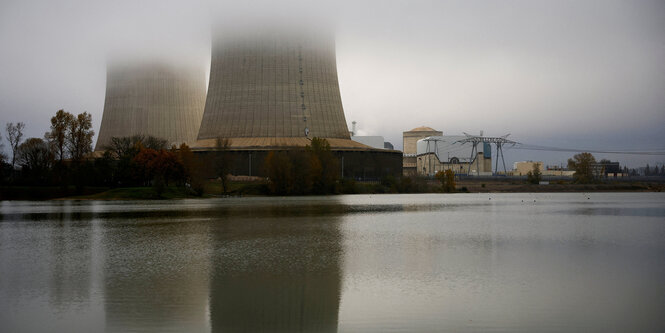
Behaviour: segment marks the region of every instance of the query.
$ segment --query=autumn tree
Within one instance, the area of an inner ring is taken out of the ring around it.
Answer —
[[[6,129],[7,135],[6,137],[9,142],[10,148],[12,152],[12,157],[11,161],[12,169],[14,168],[16,163],[17,157],[17,153],[19,145],[20,145],[23,134],[23,130],[25,127],[25,123],[19,122],[16,124],[10,122],[6,124]]]
[[[151,149],[157,151],[166,149],[168,140],[151,136],[139,135],[122,137],[112,137],[109,144],[103,147],[105,151],[104,158],[112,161],[115,166],[113,173],[114,182],[121,185],[144,184],[145,182],[143,169],[136,164],[134,159],[142,149]]]
[[[310,154],[310,171],[312,179],[312,184],[314,192],[319,194],[330,193],[334,193],[337,180],[339,176],[339,172],[338,163],[331,150],[330,145],[326,139],[318,138],[316,137],[312,139],[311,144],[306,147],[306,151]]]
[[[264,165],[267,177],[269,178],[268,187],[271,193],[275,194],[284,195],[292,193],[293,178],[294,172],[293,165],[290,158],[286,152],[280,152],[270,151],[265,159]]]
[[[148,148],[142,148],[134,158],[134,162],[138,167],[137,171],[141,172],[146,185],[152,185],[158,195],[162,194],[165,187],[168,186],[169,180],[176,179],[182,176],[183,169],[182,165],[174,152],[166,150],[156,150]]]
[[[312,192],[313,184],[312,170],[316,168],[318,171],[322,170],[320,163],[313,162],[312,158],[308,152],[301,150],[297,150],[293,149],[285,153],[292,167],[291,170],[292,173],[290,177],[291,181],[291,186],[290,193],[298,195],[307,194]]]
[[[20,145],[17,150],[17,160],[23,167],[25,172],[34,180],[38,182],[42,182],[46,180],[46,176],[52,164],[53,156],[48,144],[43,140],[39,138],[30,138]]]
[[[84,112],[74,117],[70,124],[67,133],[67,146],[69,154],[72,160],[77,163],[82,161],[86,155],[92,152],[92,140],[94,133],[92,130],[92,120],[91,115],[86,112]]]
[[[527,182],[533,184],[539,184],[542,178],[542,173],[540,170],[540,163],[534,163],[531,171],[527,172]]]
[[[271,193],[283,195],[292,194],[305,194],[314,193],[318,194],[335,193],[339,174],[338,163],[330,148],[327,139],[313,138],[310,145],[306,146],[304,150],[292,150],[284,152],[270,152],[264,161],[264,168],[269,180],[268,186]]]
[[[201,159],[193,153],[189,146],[182,142],[178,150],[178,157],[183,169],[183,179],[190,187],[196,195],[202,195],[204,190],[205,178],[203,174],[203,165]]]
[[[594,178],[593,171],[593,165],[597,162],[592,154],[587,152],[582,152],[584,153],[575,154],[573,158],[568,160],[568,169],[575,171],[574,176],[575,182],[580,183],[588,183],[592,182]]]
[[[225,138],[217,137],[216,141],[214,153],[215,154],[214,161],[215,174],[221,179],[222,189],[224,194],[228,193],[229,187],[229,182],[228,177],[231,171],[231,168],[233,164],[233,157],[229,151],[230,147],[230,143],[229,139]]]
[[[73,115],[61,109],[56,112],[56,115],[51,118],[51,124],[50,131],[45,133],[45,138],[51,146],[56,159],[61,163],[62,163],[66,156],[67,150],[67,133],[74,119]]]
[[[436,179],[441,183],[441,187],[442,191],[448,193],[455,192],[456,190],[456,185],[455,180],[454,173],[452,170],[448,169],[444,171],[438,171],[435,175]]]

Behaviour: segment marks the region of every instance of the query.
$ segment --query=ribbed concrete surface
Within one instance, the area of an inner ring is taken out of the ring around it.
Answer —
[[[220,32],[213,40],[211,71],[205,110],[198,139],[254,137],[305,137],[305,128],[309,129],[309,137],[337,138],[350,139],[343,110],[338,82],[334,41],[332,35],[307,35],[299,32],[265,31],[241,34]]]
[[[196,140],[204,109],[206,92],[204,69],[196,67],[154,63],[137,62],[132,64],[110,64],[107,69],[107,84],[104,111],[95,151],[102,150],[110,143],[112,137],[122,137],[140,134],[150,135],[168,140],[172,145]]]

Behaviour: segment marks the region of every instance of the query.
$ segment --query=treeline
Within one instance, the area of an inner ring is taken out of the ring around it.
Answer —
[[[79,194],[86,187],[122,188],[141,187],[153,187],[158,197],[168,187],[174,185],[187,190],[191,195],[202,195],[206,184],[210,178],[218,179],[221,186],[220,194],[230,193],[231,188],[228,176],[234,162],[233,154],[229,154],[229,140],[219,138],[212,152],[205,154],[196,154],[185,144],[170,147],[166,140],[150,136],[138,135],[127,137],[114,137],[101,153],[93,153],[92,143],[94,134],[91,115],[85,112],[77,116],[60,109],[51,119],[51,129],[41,138],[30,138],[23,140],[25,125],[9,123],[6,127],[6,138],[10,144],[11,158],[0,155],[2,185],[36,187],[59,187],[65,189],[73,188]],[[315,138],[304,150],[273,152],[268,155],[263,166],[267,178],[258,191],[264,194],[291,195],[340,193],[339,164],[331,151],[329,143],[324,139]]]
[[[87,159],[92,150],[92,139],[94,134],[91,115],[86,112],[76,115],[60,110],[51,119],[50,131],[46,132],[43,138],[31,138],[23,139],[25,124],[20,122],[16,124],[12,123],[6,123],[6,138],[9,143],[11,159],[4,155],[0,156],[1,171],[0,182],[4,185],[20,185],[41,186],[73,184],[80,188],[90,178],[94,179]],[[4,151],[4,144],[0,141],[0,150]]]
[[[326,139],[313,138],[310,145],[303,150],[298,150],[271,152],[267,155],[264,164],[265,173],[268,179],[268,188],[270,193],[280,195],[330,194],[339,192],[337,186],[340,174],[339,163],[332,153],[329,144]]]
[[[25,123],[7,123],[5,139],[9,142],[11,157],[0,155],[0,181],[3,186],[51,187],[55,186],[65,189],[73,188],[75,193],[81,193],[85,187],[102,187],[107,188],[120,187],[153,186],[158,196],[170,183],[185,186],[200,195],[203,191],[203,179],[197,173],[200,163],[186,145],[169,148],[166,140],[149,136],[138,135],[130,137],[113,138],[102,154],[94,155],[92,149],[94,132],[92,128],[92,116],[86,112],[76,115],[60,110],[51,118],[51,129],[41,138],[28,138],[23,140]],[[58,193],[73,194],[65,190]],[[0,140],[0,149],[4,145]]]
[[[624,167],[624,173],[628,174],[632,176],[636,176],[641,175],[654,177],[665,177],[665,165],[661,165],[661,167],[656,166],[652,167],[647,163],[645,167],[628,169],[627,167]]]
[[[153,187],[154,197],[161,197],[166,189],[174,189],[187,195],[201,196],[206,192],[216,194],[246,193],[276,195],[297,195],[351,193],[400,193],[455,192],[455,185],[453,172],[438,175],[442,187],[430,185],[423,177],[385,177],[378,183],[364,183],[342,178],[341,165],[326,139],[313,138],[310,144],[302,149],[296,149],[270,152],[262,163],[264,178],[251,184],[233,184],[228,180],[237,155],[231,152],[228,139],[218,138],[214,148],[204,153],[195,153],[185,144],[173,146],[165,139],[142,135],[111,138],[110,143],[99,152],[93,152],[92,116],[86,112],[76,115],[60,110],[51,118],[51,126],[42,138],[23,138],[25,125],[21,123],[7,123],[5,137],[9,143],[11,156],[0,155],[0,184],[6,189],[24,188],[28,194],[27,198],[39,188],[59,188],[58,196],[81,194],[87,189]]]

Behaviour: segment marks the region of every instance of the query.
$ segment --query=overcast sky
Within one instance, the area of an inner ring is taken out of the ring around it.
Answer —
[[[476,133],[498,136],[510,133],[513,140],[529,144],[601,150],[665,150],[665,1],[580,1],[337,1],[333,2],[295,1],[243,1],[235,2],[131,0],[99,1],[91,0],[0,0],[0,130],[6,147],[5,122],[26,122],[26,137],[41,137],[48,130],[50,117],[60,108],[73,113],[91,112],[98,133],[104,104],[106,59],[110,53],[135,53],[144,57],[165,56],[194,61],[208,67],[210,58],[210,26],[216,21],[258,22],[275,16],[294,21],[331,21],[337,29],[337,58],[341,93],[347,121],[357,121],[360,134],[381,135],[401,150],[402,132],[425,124],[447,134]],[[510,150],[506,152],[507,162],[528,159],[543,160],[548,164],[561,164],[574,153],[550,153]],[[622,156],[595,154],[633,166],[665,162],[665,156]]]

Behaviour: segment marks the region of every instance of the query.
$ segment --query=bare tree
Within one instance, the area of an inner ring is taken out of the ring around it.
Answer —
[[[47,171],[51,166],[53,158],[53,155],[47,143],[43,140],[39,138],[29,138],[19,146],[17,153],[17,161],[36,175],[41,175]]]
[[[6,156],[4,152],[4,144],[2,141],[2,137],[0,134],[0,168],[4,165],[6,158]]]
[[[9,142],[12,151],[12,155],[11,164],[13,169],[16,163],[18,147],[19,147],[23,134],[23,130],[25,127],[25,123],[19,122],[15,125],[11,122],[6,125],[7,136],[6,137]]]
[[[57,111],[56,115],[51,118],[51,131],[46,133],[45,134],[45,138],[53,148],[56,158],[62,163],[67,152],[67,131],[74,119],[73,115],[61,109]]]
[[[92,124],[91,115],[85,112],[76,116],[72,121],[67,132],[67,146],[72,160],[79,163],[86,155],[92,151],[92,138],[95,132],[91,130]]]

